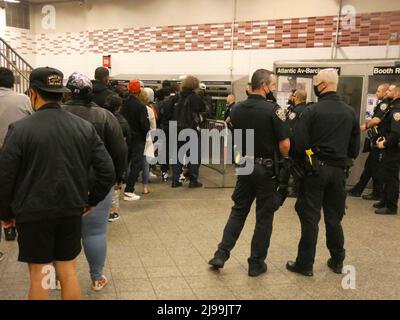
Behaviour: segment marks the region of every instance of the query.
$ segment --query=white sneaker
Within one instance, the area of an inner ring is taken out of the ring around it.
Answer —
[[[181,182],[185,182],[186,180],[186,178],[183,173],[182,173],[179,178],[180,183]]]
[[[149,178],[152,179],[156,179],[157,177],[157,175],[151,172],[149,174]]]
[[[124,200],[127,201],[136,201],[141,199],[142,198],[134,193],[129,193],[125,192],[124,195]]]
[[[162,173],[161,180],[164,182],[168,180],[169,178],[169,177],[168,173],[164,172],[166,173]]]
[[[97,281],[92,281],[92,289],[95,291],[100,291],[106,286],[108,281],[106,277],[103,275],[101,279]]]

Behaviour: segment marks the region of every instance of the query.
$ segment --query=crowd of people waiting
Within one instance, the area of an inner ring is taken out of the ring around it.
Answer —
[[[205,90],[197,78],[188,75],[180,85],[164,81],[163,88],[155,92],[150,88],[145,88],[140,80],[131,80],[125,90],[113,90],[110,81],[109,69],[101,67],[97,68],[93,80],[76,71],[68,77],[65,85],[63,73],[57,69],[47,67],[35,69],[30,75],[28,91],[22,95],[14,90],[14,76],[12,71],[6,68],[0,68],[0,216],[6,235],[6,240],[15,240],[18,231],[19,261],[28,263],[30,276],[29,299],[48,299],[48,288],[43,287],[44,267],[53,263],[57,277],[57,285],[62,291],[63,299],[81,299],[81,292],[76,273],[76,259],[83,248],[88,262],[93,291],[101,291],[108,282],[103,272],[107,249],[107,224],[119,219],[119,204],[121,196],[126,201],[140,200],[136,187],[140,174],[143,186],[143,195],[149,194],[149,180],[157,177],[151,171],[148,159],[156,157],[151,131],[157,128],[164,129],[168,136],[168,125],[171,120],[177,120],[179,131],[187,128],[198,130],[210,110],[209,102],[200,93]],[[174,164],[162,163],[160,179],[165,182],[170,180],[173,188],[181,187],[185,179],[189,180],[189,188],[198,188],[203,186],[198,180],[199,164],[181,163]],[[176,141],[178,147],[185,143]],[[0,261],[5,257],[0,252]],[[172,179],[168,178],[172,170]]]

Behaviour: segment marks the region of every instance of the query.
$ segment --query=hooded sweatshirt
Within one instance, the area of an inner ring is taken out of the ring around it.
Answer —
[[[30,100],[26,95],[20,94],[8,88],[0,87],[0,149],[1,149],[10,124],[23,118],[33,113]]]
[[[104,107],[105,101],[108,96],[112,94],[116,94],[115,92],[110,89],[107,85],[102,82],[97,80],[93,80],[92,82],[93,86],[93,93],[94,97],[93,102],[95,102],[98,106],[103,107]]]

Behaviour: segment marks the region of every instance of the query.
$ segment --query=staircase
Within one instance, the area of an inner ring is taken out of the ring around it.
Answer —
[[[14,88],[17,92],[24,93],[28,90],[29,86],[29,76],[32,70],[33,70],[32,66],[27,63],[11,46],[4,41],[4,39],[0,38],[0,67],[4,67],[9,69],[13,71],[15,79],[15,84]]]

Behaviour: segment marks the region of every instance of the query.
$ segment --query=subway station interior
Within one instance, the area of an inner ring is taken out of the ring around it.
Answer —
[[[0,300],[197,300],[201,301],[280,300],[400,300],[400,221],[398,211],[400,152],[400,0],[217,0],[113,0],[0,0],[0,255]],[[349,153],[331,158],[322,154],[331,146]],[[240,170],[248,164],[253,164],[250,174]],[[250,144],[255,146],[253,152],[245,150]],[[304,105],[304,111],[296,111],[297,105]],[[179,138],[188,129],[187,140]],[[196,147],[183,151],[185,144]]]

